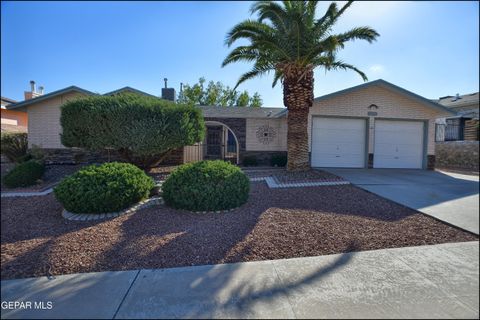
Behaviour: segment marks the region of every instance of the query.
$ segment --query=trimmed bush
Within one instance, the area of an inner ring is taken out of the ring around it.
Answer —
[[[62,180],[58,186],[54,188],[54,192],[57,199],[63,206],[68,211],[76,213],[101,213],[116,212],[126,208],[134,204],[147,197],[150,191],[154,186],[154,182],[152,178],[145,174],[145,172],[134,165],[126,163],[113,162],[100,165],[91,165],[83,168],[72,175]]]
[[[287,156],[285,155],[279,154],[275,154],[271,156],[270,162],[271,166],[278,167],[285,167],[287,163]]]
[[[9,160],[13,162],[18,163],[28,160],[28,153],[27,155],[28,148],[28,144],[27,133],[5,133],[1,132],[1,153],[5,155]]]
[[[110,96],[94,96],[67,101],[61,108],[61,116],[60,120],[63,130],[61,137],[62,144],[68,147],[78,147],[93,151],[102,151],[108,148],[118,151],[127,161],[142,167],[152,167],[158,165],[171,151],[187,145],[192,145],[204,139],[205,126],[201,110],[193,106],[181,105],[154,97],[148,97],[136,94],[127,93]]]
[[[5,176],[3,180],[4,185],[10,188],[23,187],[34,185],[38,180],[42,178],[45,170],[44,164],[34,160],[30,160],[25,162],[24,162],[17,165],[9,172]]]
[[[242,162],[244,166],[257,166],[258,164],[258,162],[256,156],[246,156],[243,158],[243,162]]]
[[[193,211],[210,211],[223,210],[235,208],[245,203],[248,199],[250,185],[249,180],[243,172],[237,167],[229,163],[219,160],[213,161],[204,161],[182,165],[170,174],[162,186],[163,197],[166,204],[172,207],[180,209],[185,209]]]

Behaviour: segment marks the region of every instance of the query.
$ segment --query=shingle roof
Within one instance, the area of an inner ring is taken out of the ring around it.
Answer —
[[[447,113],[453,114],[455,113],[444,106],[433,101],[416,94],[405,89],[388,82],[382,79],[372,81],[356,86],[342,90],[329,94],[315,98],[314,101],[320,101],[354,91],[372,86],[380,86],[396,92],[405,96],[409,97],[422,103],[431,108]]]
[[[159,98],[161,98],[153,95],[137,89],[128,86],[103,94],[104,95],[113,95],[125,92],[130,92],[139,94],[152,97]]]
[[[442,97],[436,101],[438,103],[449,108],[453,108],[458,107],[469,105],[478,105],[479,103],[479,92],[468,94],[458,96],[460,97],[459,98],[458,100],[455,96],[448,96]]]
[[[89,95],[97,95],[96,93],[80,88],[76,86],[71,86],[55,91],[30,99],[15,103],[6,106],[7,109],[14,109],[27,106],[35,103],[49,99],[56,96],[71,92],[77,92]]]
[[[232,107],[210,106],[196,106],[201,109],[204,117],[211,118],[278,118],[282,117],[286,115],[286,108],[272,108],[262,107],[258,108],[248,107]]]
[[[3,102],[7,102],[7,104],[17,103],[16,102],[18,101],[5,97],[1,96],[1,101]]]

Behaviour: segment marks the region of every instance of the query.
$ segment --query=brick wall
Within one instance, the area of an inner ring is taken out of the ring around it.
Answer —
[[[126,162],[126,160],[114,150],[98,152],[87,151],[79,148],[59,148],[55,149],[51,148],[49,149],[42,149],[45,154],[45,160],[46,164],[76,164],[95,163],[99,163],[115,161]],[[180,148],[173,151],[161,164],[170,165],[183,164],[183,148]]]
[[[232,130],[238,140],[240,154],[246,150],[246,119],[244,118],[205,118],[205,121],[214,121],[219,122],[226,125],[227,126]]]
[[[374,140],[375,118],[389,118],[411,120],[424,120],[428,122],[428,134],[427,151],[428,155],[435,155],[435,144],[434,140],[435,132],[435,119],[444,115],[439,111],[427,107],[422,103],[380,86],[371,86],[366,88],[361,89],[320,101],[314,102],[310,112],[308,129],[310,141],[311,137],[311,122],[312,115],[342,116],[353,117],[364,117],[369,119],[369,130],[368,153],[374,153]],[[370,116],[367,112],[376,112],[376,116]],[[374,103],[379,108],[368,108]]]
[[[61,113],[60,106],[68,100],[76,98],[83,95],[79,93],[69,93],[36,103],[25,108],[28,114],[28,137],[29,147],[35,145],[47,149],[56,149],[65,148],[61,143],[60,134],[62,130],[60,123],[60,117]]]
[[[242,153],[240,160],[241,163],[243,163],[243,158],[251,156],[254,156],[257,160],[257,164],[261,166],[270,166],[271,162],[270,161],[272,156],[275,155],[280,155],[287,156],[287,152],[285,151],[246,151]]]

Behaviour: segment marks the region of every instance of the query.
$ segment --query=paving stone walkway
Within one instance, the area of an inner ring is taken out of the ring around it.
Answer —
[[[273,176],[269,176],[265,177],[256,177],[250,178],[250,181],[257,182],[261,181],[265,181],[269,188],[294,188],[303,187],[322,186],[343,185],[350,184],[350,182],[343,180],[331,180],[307,182],[304,181],[300,182],[292,182],[284,183],[286,182],[281,182]]]
[[[479,242],[468,242],[367,251],[314,257],[165,269],[89,273],[58,276],[51,279],[46,277],[1,281],[2,306],[1,319],[23,318],[82,318],[122,319],[171,318],[418,318],[479,318]],[[20,305],[16,308],[12,307],[16,301]],[[32,307],[24,307],[30,302]]]

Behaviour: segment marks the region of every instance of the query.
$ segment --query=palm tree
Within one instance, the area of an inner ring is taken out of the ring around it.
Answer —
[[[360,39],[370,42],[374,41],[379,35],[375,30],[369,27],[356,27],[345,33],[333,34],[332,29],[339,18],[354,1],[350,1],[339,10],[336,3],[331,3],[323,17],[316,19],[315,14],[318,1],[285,1],[281,3],[270,1],[256,1],[251,8],[251,14],[258,13],[257,20],[249,19],[239,23],[233,27],[226,37],[226,44],[230,47],[238,40],[247,39],[250,44],[238,46],[232,50],[222,63],[222,67],[234,62],[242,61],[255,62],[252,70],[242,75],[239,79],[235,88],[244,81],[274,71],[273,88],[280,79],[283,85],[283,96],[284,104],[288,109],[288,133],[287,137],[288,151],[288,171],[301,171],[309,169],[308,142],[307,126],[309,109],[313,102],[313,70],[317,67],[322,67],[326,70],[350,69],[355,71],[367,82],[367,76],[355,67],[337,59],[336,54],[349,41]]]

